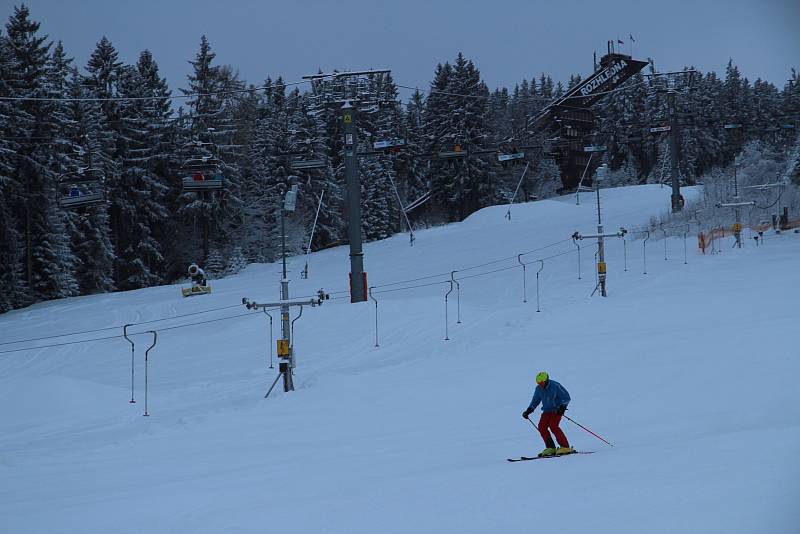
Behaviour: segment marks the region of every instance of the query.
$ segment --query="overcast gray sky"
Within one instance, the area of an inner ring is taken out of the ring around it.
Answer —
[[[672,0],[668,2],[598,1],[404,0],[400,1],[362,0],[335,1],[175,0],[27,0],[32,16],[53,40],[62,40],[68,53],[83,67],[101,35],[110,38],[124,62],[135,62],[141,49],[150,49],[173,90],[183,87],[202,34],[208,37],[219,63],[235,66],[244,80],[258,85],[268,76],[283,75],[287,81],[299,80],[302,75],[337,69],[391,68],[397,83],[427,88],[437,62],[452,61],[460,50],[477,64],[490,88],[512,85],[545,71],[561,81],[573,73],[585,75],[591,73],[593,51],[604,53],[607,39],[623,39],[625,53],[630,53],[630,33],[634,36],[633,55],[638,58],[652,57],[659,70],[679,69],[685,64],[722,73],[730,56],[750,80],[761,77],[783,88],[792,67],[800,70],[800,0]],[[6,21],[18,1],[0,0],[0,13]]]

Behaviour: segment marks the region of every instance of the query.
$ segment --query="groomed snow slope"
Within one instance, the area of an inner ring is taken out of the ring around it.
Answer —
[[[596,206],[588,194],[577,207],[573,196],[514,206],[511,222],[502,206],[484,209],[462,223],[419,232],[413,249],[403,235],[365,246],[365,265],[374,286],[461,269],[460,325],[455,290],[450,299],[449,341],[444,341],[445,283],[379,294],[379,348],[375,348],[375,303],[352,305],[341,299],[304,311],[295,328],[297,357],[296,392],[262,398],[276,371],[268,369],[268,323],[263,313],[169,330],[170,326],[227,317],[246,311],[240,307],[137,326],[133,330],[159,329],[159,343],[149,356],[149,417],[143,417],[143,356],[149,337],[137,336],[135,405],[130,399],[130,346],[120,338],[0,355],[0,532],[230,533],[239,532],[326,533],[527,533],[531,532],[654,533],[795,533],[800,529],[800,364],[797,305],[800,300],[800,235],[769,235],[764,246],[732,250],[727,240],[721,254],[703,257],[690,235],[686,265],[682,238],[664,242],[653,237],[647,242],[647,275],[643,274],[642,241],[627,240],[628,269],[625,273],[621,240],[608,242],[609,298],[594,297],[593,246],[584,241],[580,281],[572,232],[595,233]],[[279,265],[253,265],[240,275],[213,282],[214,294],[182,300],[178,286],[49,302],[0,316],[0,342],[94,329],[237,305],[244,295],[257,301],[278,298]],[[520,414],[530,400],[535,372],[544,369],[568,388],[573,398],[568,415],[615,443],[612,449],[566,420],[562,425],[574,446],[597,454],[512,464],[504,458],[539,452],[544,445]],[[644,186],[602,191],[606,229],[640,225],[668,205],[669,189]],[[342,247],[310,255],[310,280],[299,280],[304,258],[291,259],[292,296],[347,289],[348,250]],[[466,278],[516,264],[516,254],[563,241],[526,256],[528,303],[523,303],[521,267]],[[118,329],[38,342],[44,344],[121,334]],[[536,259],[563,253],[545,261],[539,278],[541,312],[536,312]],[[446,280],[447,275],[377,289],[388,290]],[[0,345],[0,351],[34,345]]]

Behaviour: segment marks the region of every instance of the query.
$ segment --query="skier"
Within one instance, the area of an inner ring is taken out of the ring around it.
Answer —
[[[537,386],[529,406],[522,414],[523,418],[527,419],[540,403],[542,404],[542,415],[537,427],[545,443],[546,447],[538,456],[545,457],[574,453],[575,449],[571,447],[565,435],[558,425],[571,399],[566,389],[560,383],[549,379],[548,372],[542,371],[536,375]],[[560,447],[556,448],[551,432],[554,434]]]

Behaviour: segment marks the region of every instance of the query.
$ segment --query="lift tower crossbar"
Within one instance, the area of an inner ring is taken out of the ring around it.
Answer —
[[[246,298],[242,298],[242,304],[249,310],[280,308],[282,321],[282,338],[277,341],[277,352],[280,360],[279,367],[279,372],[283,379],[285,392],[294,391],[292,372],[296,365],[293,348],[293,341],[291,337],[291,329],[289,321],[289,312],[291,307],[302,307],[307,305],[312,307],[319,306],[330,297],[321,288],[315,298],[288,299],[262,303],[253,302]]]
[[[572,236],[573,240],[594,239],[598,239],[598,261],[597,265],[598,281],[598,285],[602,297],[607,297],[606,284],[606,276],[607,270],[604,255],[604,238],[612,238],[610,237],[624,238],[627,232],[626,228],[621,228],[618,232],[611,234],[604,233],[604,229],[601,218],[600,201],[600,182],[605,178],[608,168],[607,164],[603,164],[597,171],[597,178],[595,182],[595,187],[597,194],[597,207],[598,219],[597,234],[591,235],[583,235],[576,231]]]

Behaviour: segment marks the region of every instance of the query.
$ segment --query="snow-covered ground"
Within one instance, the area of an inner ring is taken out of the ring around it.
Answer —
[[[238,276],[212,282],[214,294],[184,300],[175,286],[49,302],[0,316],[0,342],[109,327],[226,307],[230,308],[135,326],[131,331],[159,330],[158,344],[149,355],[149,417],[143,417],[143,356],[150,336],[136,336],[136,404],[130,400],[130,345],[119,338],[0,355],[0,532],[100,532],[465,533],[512,532],[674,533],[792,533],[800,531],[800,350],[798,346],[800,235],[770,235],[763,246],[734,250],[727,241],[721,254],[703,257],[690,235],[686,265],[682,238],[660,241],[651,238],[647,245],[647,275],[643,274],[641,241],[627,239],[628,271],[624,270],[622,240],[608,240],[609,298],[589,297],[595,284],[592,243],[583,242],[581,280],[572,232],[595,233],[596,207],[588,194],[577,207],[572,196],[515,206],[508,222],[504,205],[482,210],[462,223],[419,232],[413,249],[404,235],[365,246],[365,265],[373,286],[443,274],[377,289],[380,347],[375,347],[375,304],[336,299],[304,312],[296,324],[296,391],[262,398],[276,371],[269,369],[269,325],[263,313],[211,322],[245,312],[240,298],[277,299],[279,265],[254,265]],[[520,414],[529,402],[536,372],[544,369],[568,388],[573,398],[568,415],[613,442],[613,449],[567,421],[561,424],[574,446],[597,454],[511,464],[505,458],[541,451],[542,441]],[[669,189],[644,186],[603,191],[605,228],[642,225],[669,204]],[[347,286],[348,250],[342,247],[310,255],[310,279],[299,279],[304,258],[291,259],[291,295],[309,295],[321,287],[339,297]],[[0,345],[1,350],[119,335],[122,328],[29,343]],[[449,341],[445,341],[445,282],[453,269],[460,284],[460,320],[455,290],[449,300]],[[528,303],[523,303],[523,274],[515,255],[555,243],[525,256]],[[539,275],[541,312],[536,311],[536,272],[548,256]],[[185,329],[168,327],[211,320]]]

